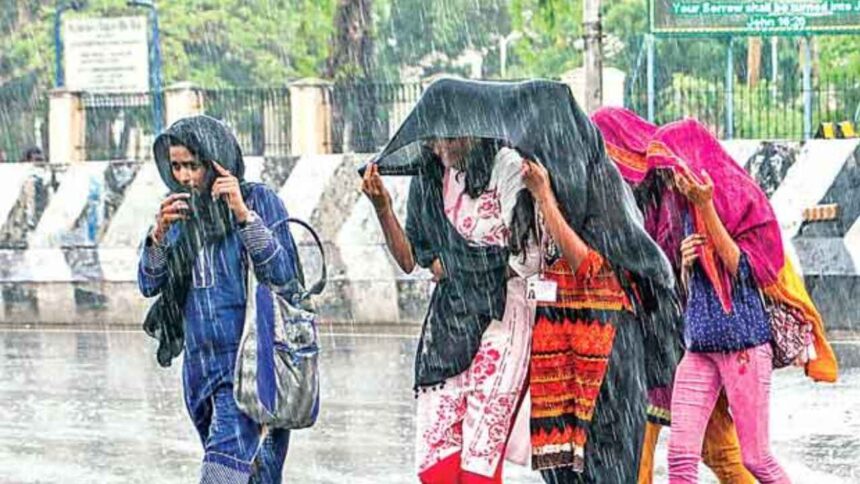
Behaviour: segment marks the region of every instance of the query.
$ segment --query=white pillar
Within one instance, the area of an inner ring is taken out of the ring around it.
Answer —
[[[602,79],[603,71],[601,18],[600,13],[600,0],[584,0],[584,11],[583,24],[584,29],[585,51],[584,65],[585,69],[585,97],[583,101],[583,109],[589,113],[599,108],[603,103],[603,83]]]
[[[291,155],[295,156],[317,154],[326,154],[332,152],[331,125],[331,83],[325,81],[313,79],[305,79],[293,83],[289,86],[290,92],[290,109]]]
[[[71,163],[84,161],[86,156],[85,149],[85,111],[81,101],[80,93],[70,91],[63,89],[56,89],[51,91],[49,105],[49,149],[50,163]]]
[[[180,82],[167,87],[164,91],[166,110],[166,125],[169,126],[178,120],[183,118],[204,113],[204,101],[203,94],[192,82]]]
[[[588,92],[590,88],[587,84],[585,68],[580,67],[564,73],[561,77],[561,81],[569,86],[574,97],[579,105],[585,112],[590,113],[602,106],[623,106],[624,96],[624,83],[626,75],[621,71],[615,68],[604,68],[601,77],[602,87],[601,85],[602,97],[600,104],[587,108],[588,97],[592,94]]]

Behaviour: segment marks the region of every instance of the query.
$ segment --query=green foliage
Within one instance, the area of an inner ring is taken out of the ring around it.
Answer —
[[[480,52],[486,61],[488,57],[497,57],[498,38],[510,33],[511,23],[506,0],[377,0],[378,39],[380,67],[391,76],[397,75],[396,70],[403,66],[416,66],[426,64],[425,74],[438,70],[451,71],[457,57],[469,50]]]
[[[582,55],[576,44],[582,37],[582,15],[583,9],[581,0],[511,0],[511,12],[513,28],[522,33],[522,38],[515,42],[512,47],[511,71],[513,77],[558,77],[567,71],[579,66],[582,60]]]
[[[799,139],[803,136],[804,91],[799,83],[772,82],[765,80],[753,87],[741,82],[735,82],[733,86],[733,134],[735,138],[790,139]],[[724,80],[719,78],[708,80],[685,74],[675,74],[670,85],[658,90],[656,123],[663,124],[689,116],[697,118],[719,136],[726,136],[726,96]],[[821,80],[813,87],[812,108],[812,121],[813,131],[819,122],[836,122],[854,119],[860,103],[860,80],[841,77],[830,80]],[[641,112],[646,110],[644,98],[638,97],[634,99],[633,108]]]
[[[817,39],[820,55],[820,70],[843,75],[860,76],[860,36],[826,36]]]
[[[189,80],[205,87],[216,87],[283,84],[289,78],[318,76],[324,70],[332,24],[334,0],[186,0],[158,2],[164,80],[166,84]],[[43,86],[49,86],[53,77],[54,48],[53,41],[53,19],[55,8],[53,1],[41,0],[33,11],[31,22],[13,25],[11,12],[26,2],[19,0],[2,0],[4,15],[0,17],[0,28],[9,30],[0,37],[0,79],[16,77],[28,72],[38,72]],[[79,13],[68,11],[63,16],[100,16],[147,15],[147,9],[127,7],[122,0],[90,0],[85,10]]]
[[[609,56],[606,63],[625,70],[635,66],[641,48],[644,35],[649,29],[645,4],[642,0],[618,0],[604,7],[603,18],[603,29],[606,34],[619,40],[621,44],[621,50],[617,54]]]
[[[722,82],[704,80],[699,78],[682,74],[676,74],[673,78],[671,84],[660,93],[660,111],[655,122],[659,124],[663,124],[677,120],[687,116],[694,116],[717,131],[724,119],[723,101],[725,94]]]
[[[438,71],[465,72],[453,62],[466,51],[474,51],[483,58],[483,76],[500,77],[500,39],[518,37],[508,44],[507,78],[556,77],[581,64],[582,0],[373,0],[373,27],[375,51],[374,76],[379,81],[397,81],[404,66],[422,66],[424,75]],[[208,88],[283,84],[286,80],[299,77],[324,77],[331,46],[336,0],[158,0],[165,84],[188,80]],[[0,0],[0,83],[35,72],[43,89],[53,84],[53,22],[56,0]],[[607,62],[644,81],[644,67],[642,45],[648,26],[646,0],[605,0],[602,4]],[[659,40],[657,50],[658,86],[668,86],[679,72],[705,79],[722,78],[725,70],[726,39]],[[818,37],[819,71],[828,75],[860,74],[860,41],[857,36]],[[90,0],[84,12],[66,12],[70,16],[146,15],[146,10],[127,7],[124,0]],[[778,60],[781,79],[799,80],[798,60],[800,50],[796,39],[781,39]],[[735,67],[739,80],[746,80],[746,43],[741,39],[735,42]],[[764,42],[762,78],[769,78],[770,51],[768,42]]]

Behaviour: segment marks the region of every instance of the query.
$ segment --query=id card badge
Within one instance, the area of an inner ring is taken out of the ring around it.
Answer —
[[[557,302],[557,282],[555,281],[543,279],[538,276],[534,276],[527,280],[526,291],[526,299],[530,301],[543,302]]]

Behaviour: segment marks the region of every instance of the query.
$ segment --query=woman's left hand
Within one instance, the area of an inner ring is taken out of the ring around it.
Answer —
[[[211,194],[213,198],[223,198],[239,223],[243,223],[248,219],[249,211],[242,196],[239,182],[237,178],[215,161],[212,161],[212,165],[218,174],[217,178],[212,185]]]
[[[539,202],[544,202],[550,199],[552,195],[552,190],[548,172],[544,166],[531,160],[524,159],[522,163],[521,174],[523,182],[534,198]]]
[[[446,278],[446,273],[443,265],[440,259],[437,257],[432,263],[430,268],[432,275],[433,281],[437,283],[440,282]]]

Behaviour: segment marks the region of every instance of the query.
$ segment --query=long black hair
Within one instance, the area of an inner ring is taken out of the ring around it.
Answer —
[[[472,198],[477,198],[486,190],[491,179],[495,158],[498,152],[504,145],[501,141],[488,138],[476,138],[474,144],[466,156],[464,161],[462,170],[457,176],[465,176],[465,192]]]
[[[518,193],[513,213],[513,217],[510,229],[509,249],[513,255],[522,255],[525,260],[525,249],[528,245],[530,238],[537,242],[537,231],[535,218],[535,207],[534,198],[528,190],[524,189]]]
[[[665,190],[672,189],[669,183],[666,179],[666,170],[656,169],[649,172],[643,181],[633,188],[633,192],[636,203],[641,212],[645,213],[649,209],[653,209],[659,205]]]

